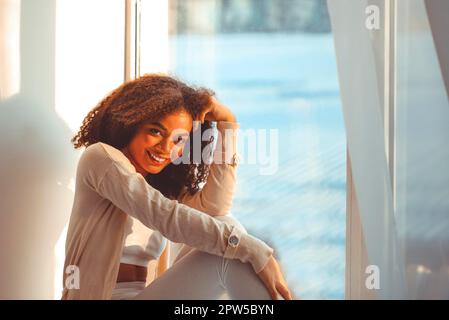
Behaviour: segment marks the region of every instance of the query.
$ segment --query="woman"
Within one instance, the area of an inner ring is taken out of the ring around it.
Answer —
[[[79,286],[64,286],[62,299],[111,299],[116,280],[134,271],[125,270],[125,263],[120,264],[126,233],[126,227],[132,217],[148,228],[156,231],[169,240],[186,245],[183,256],[158,279],[127,298],[146,299],[185,299],[194,298],[217,299],[225,289],[233,299],[241,289],[251,295],[242,298],[277,298],[278,292],[284,299],[292,299],[277,262],[273,256],[273,249],[260,240],[246,233],[235,219],[210,217],[229,210],[231,196],[224,195],[225,202],[217,201],[228,189],[233,189],[236,163],[234,139],[223,136],[213,155],[213,162],[225,161],[209,180],[220,179],[217,183],[201,189],[200,185],[207,181],[210,166],[203,156],[210,148],[210,141],[202,141],[199,155],[195,147],[197,133],[210,133],[211,121],[215,121],[219,132],[238,128],[235,117],[230,110],[216,101],[211,91],[201,88],[193,88],[171,77],[163,75],[147,75],[122,85],[105,98],[87,115],[80,130],[73,140],[75,147],[87,147],[80,158],[77,171],[75,197],[67,236],[65,270],[78,270]],[[190,207],[189,204],[203,203],[209,213]],[[203,125],[194,125],[194,120],[200,120]],[[71,275],[65,274],[64,284]]]

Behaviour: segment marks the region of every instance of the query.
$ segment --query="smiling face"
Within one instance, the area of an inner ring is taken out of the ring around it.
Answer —
[[[122,150],[135,167],[137,171],[143,175],[158,173],[174,160],[182,155],[183,147],[188,138],[193,126],[193,117],[184,109],[180,109],[167,115],[157,122],[147,123],[143,125],[139,128],[127,147]]]

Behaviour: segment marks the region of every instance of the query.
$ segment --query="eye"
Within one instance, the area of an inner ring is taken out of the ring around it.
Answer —
[[[155,128],[150,128],[146,131],[150,134],[156,136],[161,135],[161,134],[160,130],[159,130]]]

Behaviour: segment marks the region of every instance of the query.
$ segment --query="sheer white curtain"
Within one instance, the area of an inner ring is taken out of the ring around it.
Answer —
[[[335,43],[341,95],[347,138],[347,144],[352,166],[352,176],[357,198],[361,221],[370,265],[376,265],[380,272],[380,289],[375,290],[379,298],[397,298],[403,296],[404,279],[401,252],[397,239],[397,233],[393,207],[393,193],[385,149],[383,118],[383,53],[383,38],[379,35],[383,30],[371,30],[366,27],[367,14],[365,9],[374,3],[369,1],[329,0],[328,3]]]
[[[449,150],[448,146],[449,136],[449,103],[444,78],[448,76],[448,31],[449,2],[437,0],[410,0],[397,2],[396,83],[396,125],[395,136],[396,154],[395,173],[396,213],[398,217],[398,235],[403,243],[407,280],[407,297],[415,299],[449,299]]]
[[[449,106],[447,94],[447,37],[444,33],[449,7],[446,2],[438,0],[374,1],[328,0],[329,8],[335,41],[342,101],[354,187],[357,199],[369,263],[378,266],[380,271],[380,289],[376,291],[378,298],[420,298],[449,299],[449,147]],[[366,28],[366,22],[373,11],[366,9],[373,5],[379,9],[380,29]],[[390,14],[394,15],[392,34],[385,28]],[[392,118],[385,122],[389,108],[393,108]],[[391,91],[391,100],[384,99],[386,90]],[[391,124],[394,130],[386,130],[384,123]],[[389,42],[387,34],[394,36],[395,42]],[[389,50],[394,50],[395,55],[389,55]],[[387,62],[392,68],[385,68]]]

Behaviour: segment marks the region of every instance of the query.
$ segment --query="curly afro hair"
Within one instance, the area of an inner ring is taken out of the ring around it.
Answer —
[[[85,117],[78,133],[72,138],[72,142],[76,148],[86,147],[97,142],[103,142],[116,148],[121,149],[127,146],[141,125],[148,121],[158,121],[168,114],[181,108],[187,111],[195,119],[210,102],[210,98],[216,94],[208,88],[190,86],[172,76],[161,74],[148,74],[123,84],[109,94],[93,109]],[[206,181],[210,167],[209,163],[193,161],[192,151],[189,155],[191,161],[187,164],[170,164],[157,174],[149,174],[146,178],[147,182],[167,197],[173,199],[177,199],[185,187],[192,195],[200,189],[200,185]],[[201,130],[201,134],[212,127],[212,122],[205,121],[197,130]],[[210,140],[201,142],[201,151],[213,142],[213,135]],[[193,130],[188,141],[190,148],[185,149],[193,151],[192,142]]]

